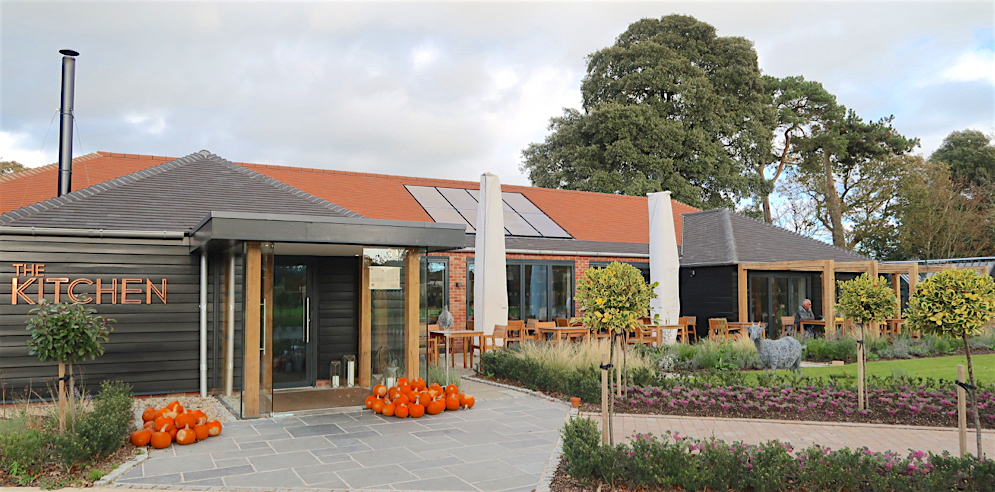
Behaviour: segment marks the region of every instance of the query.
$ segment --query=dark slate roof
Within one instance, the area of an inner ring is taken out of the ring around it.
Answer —
[[[0,225],[18,227],[189,232],[211,211],[288,214],[336,217],[362,217],[356,213],[224,159],[207,151],[201,151],[178,159],[82,189],[66,195],[41,202],[0,215]]]
[[[597,241],[586,241],[570,239],[537,238],[529,237],[505,236],[505,246],[507,250],[524,250],[532,252],[547,252],[578,253],[594,255],[609,255],[613,254],[628,255],[649,255],[649,245],[640,243],[607,242]],[[475,247],[475,234],[466,234],[466,246],[470,248]]]
[[[735,213],[725,208],[683,214],[684,220],[683,238],[684,254],[681,260],[682,266],[722,265],[749,262],[763,262],[809,260],[864,261],[871,258]]]

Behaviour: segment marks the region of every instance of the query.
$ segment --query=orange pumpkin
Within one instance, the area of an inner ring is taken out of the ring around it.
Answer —
[[[473,407],[475,403],[474,397],[470,395],[461,395],[460,402],[464,409],[469,409]]]
[[[158,449],[163,449],[167,447],[172,443],[172,439],[169,433],[161,432],[156,432],[151,435],[150,442],[153,448]]]
[[[181,404],[177,401],[173,401],[166,406],[166,408],[170,411],[178,413],[182,413],[184,409]]]
[[[391,404],[384,405],[382,409],[382,414],[385,416],[389,417],[394,415],[395,408],[396,408],[395,404],[391,403]]]
[[[415,418],[419,418],[423,416],[425,412],[425,408],[422,404],[414,403],[409,405],[408,409],[410,417]]]
[[[148,422],[144,422],[143,427],[145,429],[147,429],[151,431],[154,430],[154,422],[152,421],[146,421]]]
[[[191,428],[197,425],[198,421],[197,417],[192,414],[194,413],[184,413],[175,417],[175,424],[178,429]]]
[[[201,424],[193,427],[196,437],[197,441],[201,441],[207,439],[209,436],[209,429],[207,425]]]
[[[403,385],[399,385],[398,390],[399,388],[400,393],[405,394],[411,392],[412,390],[411,386],[407,384]]]
[[[201,410],[197,409],[192,412],[197,421],[196,425],[205,425],[208,420],[208,416]]]
[[[154,427],[155,431],[162,432],[164,427],[169,426],[174,426],[175,424],[174,419],[166,416],[155,419],[154,423]]]
[[[458,394],[459,390],[457,386],[454,384],[450,384],[445,388],[445,392],[447,396],[451,394],[456,395],[454,394]]]
[[[424,392],[419,396],[418,403],[424,406],[431,402],[432,398],[429,393],[425,392]]]
[[[147,422],[148,421],[154,421],[155,419],[154,415],[155,415],[156,410],[152,408],[148,408],[143,412],[142,417],[143,421]]]
[[[141,430],[131,433],[130,439],[131,443],[135,446],[144,446],[148,445],[151,440],[152,436],[152,432],[148,430]]]
[[[421,378],[416,378],[415,380],[411,382],[411,384],[412,388],[416,391],[420,391],[425,390],[426,386],[425,381]]]
[[[458,399],[454,394],[445,400],[446,404],[446,410],[454,411],[460,409],[460,403]]]
[[[387,388],[385,385],[379,384],[373,387],[373,396],[379,397],[380,398],[384,397],[387,393]]]
[[[163,416],[167,410],[166,408],[161,408],[163,409],[158,409],[154,411],[153,417],[153,421]]]
[[[400,394],[393,402],[396,406],[396,404],[406,404],[410,402],[410,400],[408,396],[404,394]]]
[[[176,442],[181,445],[187,445],[192,444],[197,441],[196,434],[194,430],[188,428],[184,428],[177,431],[176,438]]]
[[[372,408],[373,411],[378,414],[382,413],[384,406],[385,406],[384,401],[380,400],[374,402]]]
[[[399,389],[396,387],[392,387],[388,389],[387,397],[391,399],[395,398],[399,393]]]
[[[397,405],[394,411],[394,415],[399,418],[407,418],[409,414],[409,408],[407,404]]]
[[[377,400],[376,396],[371,395],[366,398],[365,403],[366,407],[370,409],[372,409],[373,403]]]
[[[222,430],[222,424],[217,420],[213,420],[206,424],[209,432],[209,436],[216,436],[221,434]]]
[[[438,393],[442,393],[444,391],[443,390],[442,386],[437,383],[432,383],[428,386],[430,390],[434,390]]]
[[[168,432],[170,435],[172,440],[175,441],[178,430],[175,426],[171,425],[164,429],[164,432]]]
[[[426,408],[426,412],[430,415],[436,415],[444,411],[446,407],[444,402],[440,400],[436,400],[431,402]]]
[[[405,386],[410,384],[410,383],[409,379],[405,377],[400,377],[397,381],[396,385],[399,387]]]

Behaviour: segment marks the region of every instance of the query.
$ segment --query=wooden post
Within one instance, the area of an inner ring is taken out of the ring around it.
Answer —
[[[265,309],[263,314],[264,324],[264,329],[262,332],[264,352],[262,355],[262,380],[263,390],[267,395],[272,395],[273,340],[273,314],[274,306],[273,284],[275,271],[274,256],[272,246],[271,246],[268,253],[263,258],[263,266],[264,270],[263,279],[263,298]]]
[[[958,427],[959,447],[961,459],[967,455],[967,424],[966,401],[966,392],[964,388],[958,385],[957,388]],[[957,365],[957,382],[965,382],[965,365]]]
[[[822,285],[823,289],[822,298],[822,308],[823,316],[826,321],[826,333],[827,337],[831,332],[830,327],[835,331],[835,302],[836,298],[835,265],[835,260],[823,260],[822,279]]]
[[[371,386],[372,362],[372,305],[369,278],[369,264],[365,257],[360,257],[360,298],[358,355],[357,359],[358,369],[358,385],[367,388]]]
[[[608,369],[602,369],[601,374],[601,381],[602,389],[601,393],[602,421],[602,444],[608,444],[609,437],[608,432],[609,413],[608,412],[609,388],[608,384],[609,378]],[[610,361],[608,353],[602,353],[601,362],[602,366],[607,365]]]
[[[747,322],[749,315],[748,282],[748,271],[744,264],[741,263],[737,265],[738,273],[738,320],[741,322]]]
[[[243,392],[242,396],[243,416],[248,418],[257,417],[260,412],[259,404],[260,376],[260,335],[262,280],[261,247],[260,242],[248,242],[246,246],[245,297],[244,307],[243,382]]]
[[[420,305],[420,257],[416,249],[409,249],[405,257],[405,372],[408,378],[412,380],[419,377],[419,339]]]
[[[59,432],[64,434],[66,426],[66,399],[65,370],[65,364],[63,360],[58,360],[58,371],[59,375],[58,386],[59,412]]]
[[[866,410],[864,374],[865,370],[864,363],[864,349],[866,334],[866,323],[860,323],[860,339],[857,344],[857,372],[858,394],[858,410]]]

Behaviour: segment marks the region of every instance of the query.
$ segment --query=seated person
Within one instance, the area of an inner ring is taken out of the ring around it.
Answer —
[[[814,320],[815,316],[811,308],[812,304],[811,300],[805,299],[794,315],[794,323],[797,328],[801,328],[800,321],[807,320]],[[807,325],[805,329],[806,333],[814,336],[815,334],[812,325]]]

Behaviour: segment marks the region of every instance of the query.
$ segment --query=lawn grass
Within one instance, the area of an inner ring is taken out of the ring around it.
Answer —
[[[882,377],[895,375],[897,373],[911,377],[918,377],[938,379],[955,380],[957,373],[957,365],[965,365],[965,372],[967,364],[965,355],[926,358],[867,362],[866,371],[868,377],[872,375]],[[995,380],[995,354],[972,355],[974,373],[977,383],[990,383]],[[822,377],[828,379],[829,375],[840,374],[846,374],[856,377],[857,366],[854,362],[843,366],[817,367],[803,367],[801,371],[803,377]],[[746,381],[750,383],[756,383],[756,374],[763,374],[763,371],[750,371]]]

